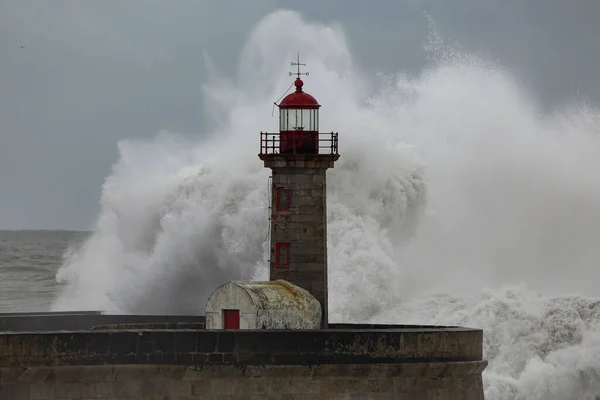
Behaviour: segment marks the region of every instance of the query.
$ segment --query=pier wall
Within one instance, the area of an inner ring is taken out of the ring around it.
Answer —
[[[482,357],[482,331],[459,328],[340,325],[332,325],[331,329],[300,331],[256,330],[240,331],[147,329],[20,333],[0,333],[0,400],[133,399],[286,399],[342,399],[483,400],[483,388],[481,374],[487,364]]]

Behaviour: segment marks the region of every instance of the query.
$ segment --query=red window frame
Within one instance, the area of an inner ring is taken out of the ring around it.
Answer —
[[[290,250],[290,243],[284,242],[277,242],[275,248],[275,267],[278,268],[285,268],[289,266]],[[280,263],[282,249],[285,249],[285,259],[284,263]]]
[[[290,188],[284,187],[276,187],[276,207],[277,211],[289,211],[291,206],[291,192]],[[287,196],[287,207],[284,207],[284,205],[282,205],[282,195]]]

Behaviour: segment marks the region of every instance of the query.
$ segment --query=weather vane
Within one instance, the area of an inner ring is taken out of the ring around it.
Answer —
[[[307,72],[300,73],[300,66],[306,66],[306,64],[304,63],[300,63],[299,54],[298,52],[297,57],[297,62],[291,62],[291,66],[297,66],[297,71],[296,73],[298,78],[300,78],[300,75],[304,75],[308,76],[310,74]],[[292,72],[289,72],[289,76],[291,76],[295,73]]]

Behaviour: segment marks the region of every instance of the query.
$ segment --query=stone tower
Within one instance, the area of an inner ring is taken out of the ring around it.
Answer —
[[[321,303],[323,316],[322,327],[327,327],[328,322],[326,186],[326,170],[334,167],[334,162],[339,158],[338,147],[338,134],[333,132],[325,134],[319,133],[319,122],[318,115],[320,106],[314,97],[303,91],[303,82],[300,78],[299,61],[291,65],[298,65],[297,77],[295,81],[295,92],[289,94],[279,103],[279,133],[261,133],[261,150],[259,156],[264,162],[265,167],[272,170],[270,221],[270,280],[282,279],[306,289]]]

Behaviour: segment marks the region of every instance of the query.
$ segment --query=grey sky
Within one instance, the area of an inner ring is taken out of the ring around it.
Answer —
[[[85,229],[95,220],[102,184],[117,156],[116,142],[122,138],[151,137],[162,128],[194,135],[206,128],[203,118],[201,86],[207,76],[202,52],[206,50],[223,73],[233,74],[236,70],[238,54],[249,32],[262,17],[279,8],[295,9],[311,20],[342,23],[356,62],[366,72],[416,71],[426,63],[422,47],[428,29],[423,9],[432,15],[441,34],[451,37],[462,48],[498,59],[518,75],[546,106],[551,106],[577,93],[586,96],[594,103],[600,102],[600,80],[598,76],[600,57],[600,2],[596,0],[389,0],[367,1],[328,0],[282,1],[270,0],[132,0],[128,1],[106,0],[0,0],[0,228]]]

